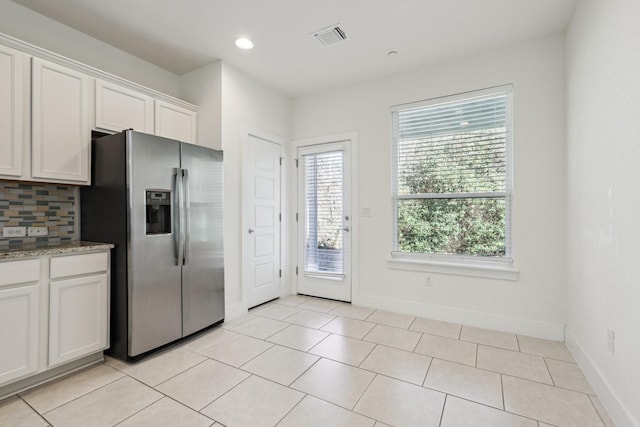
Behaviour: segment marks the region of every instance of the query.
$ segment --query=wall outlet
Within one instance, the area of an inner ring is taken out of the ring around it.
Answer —
[[[10,237],[8,238],[15,237],[25,237],[26,235],[26,227],[22,226],[18,226],[20,227],[4,227],[3,230],[3,237],[5,238]]]
[[[427,275],[425,278],[424,282],[424,286],[428,287],[432,287],[433,285],[433,278],[431,275]]]
[[[607,329],[607,345],[608,349],[611,353],[615,353],[615,334],[613,330],[611,329]]]
[[[47,236],[48,234],[48,227],[28,227],[27,231],[27,235],[30,236]]]

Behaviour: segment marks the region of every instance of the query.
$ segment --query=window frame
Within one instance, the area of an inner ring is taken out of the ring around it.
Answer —
[[[390,268],[466,275],[513,280],[517,279],[517,271],[514,267],[514,258],[515,248],[513,236],[513,95],[513,86],[510,84],[414,102],[390,107],[391,118],[392,162],[391,168],[392,240],[391,258],[388,263]],[[505,151],[506,166],[505,175],[505,190],[500,192],[448,193],[426,193],[414,195],[399,195],[398,146],[399,142],[397,116],[398,112],[419,108],[483,97],[491,95],[505,95],[506,111],[506,128]],[[505,256],[476,256],[472,255],[402,252],[398,250],[398,207],[401,200],[436,199],[488,198],[505,198]]]

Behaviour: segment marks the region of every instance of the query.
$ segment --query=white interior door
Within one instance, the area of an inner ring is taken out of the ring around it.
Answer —
[[[350,202],[351,187],[349,166],[350,148],[350,141],[335,142],[299,147],[297,152],[298,166],[298,293],[351,302],[351,209]]]
[[[280,262],[281,176],[280,167],[281,145],[275,142],[249,134],[247,144],[244,201],[244,233],[245,288],[249,308],[279,297],[280,293]]]

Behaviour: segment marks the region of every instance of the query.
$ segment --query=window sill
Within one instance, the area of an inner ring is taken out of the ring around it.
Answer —
[[[435,273],[484,278],[514,281],[518,280],[519,271],[510,266],[482,265],[475,265],[452,262],[445,262],[420,259],[392,258],[387,261],[387,266],[392,269],[400,270],[419,271]]]

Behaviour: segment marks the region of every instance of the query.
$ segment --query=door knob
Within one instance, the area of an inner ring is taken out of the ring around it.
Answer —
[[[348,227],[344,227],[343,229],[345,232],[349,232],[350,231],[350,227],[346,226]]]
[[[253,228],[249,228],[248,231],[249,235],[250,234],[254,233],[255,230]]]

